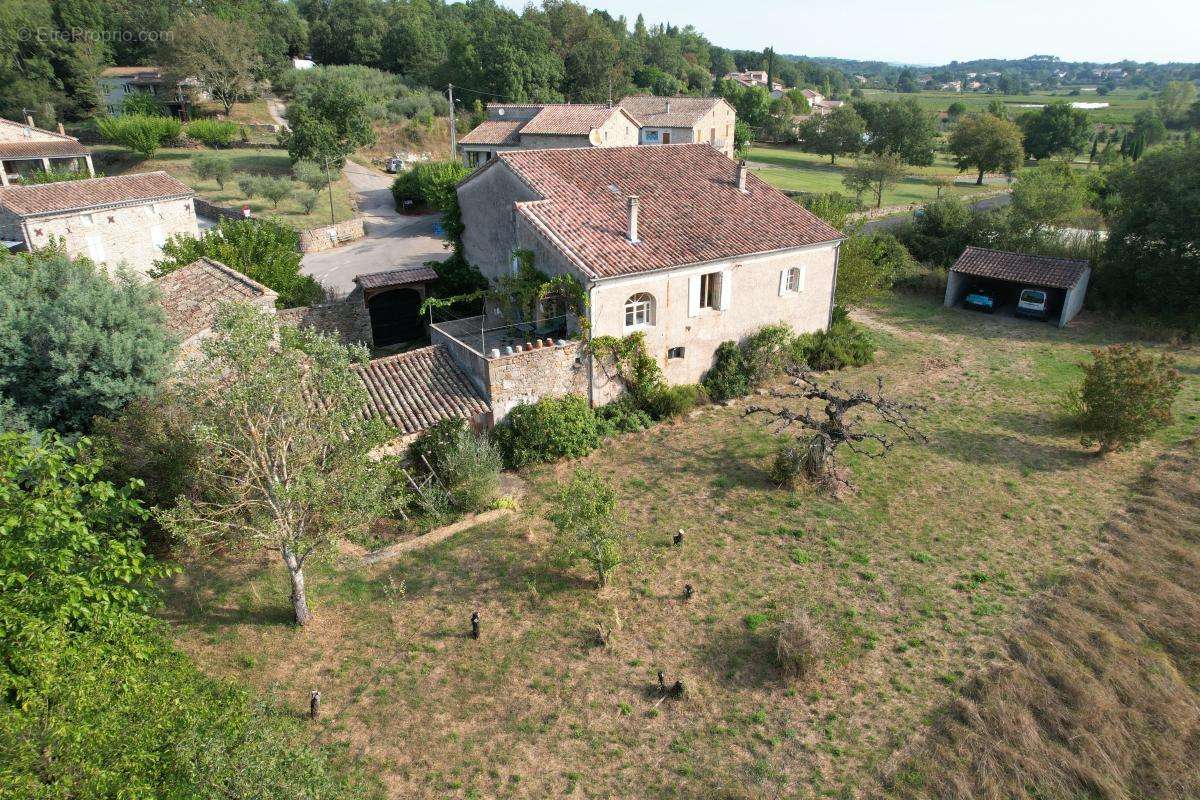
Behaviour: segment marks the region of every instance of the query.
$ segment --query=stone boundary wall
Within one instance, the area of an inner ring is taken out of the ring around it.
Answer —
[[[297,326],[310,326],[321,332],[337,335],[345,344],[364,344],[369,350],[374,346],[370,315],[362,296],[362,290],[357,288],[343,299],[320,305],[278,310],[277,315],[281,322]]]
[[[501,422],[513,408],[523,403],[531,403],[545,397],[560,397],[573,393],[588,398],[588,366],[581,352],[581,341],[569,341],[564,344],[530,350],[486,360],[488,378],[488,395],[495,423]]]
[[[196,213],[200,216],[219,219],[223,218],[232,219],[240,219],[243,217],[241,210],[213,203],[198,196],[194,197],[194,205]]]
[[[363,217],[356,217],[328,226],[300,231],[300,251],[307,254],[332,249],[342,244],[363,238],[365,234]]]

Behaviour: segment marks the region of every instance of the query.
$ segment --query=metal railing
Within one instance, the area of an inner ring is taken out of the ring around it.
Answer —
[[[574,338],[568,334],[570,315],[564,314],[528,322],[521,322],[488,327],[486,317],[482,315],[434,323],[430,327],[454,340],[481,358],[488,359],[509,355],[551,342]]]

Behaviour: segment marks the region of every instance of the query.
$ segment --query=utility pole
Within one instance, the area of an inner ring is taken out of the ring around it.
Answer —
[[[328,156],[324,156],[324,161],[325,171],[327,182],[327,190],[329,195],[329,199],[331,219],[331,225],[335,225],[336,221],[332,191]]]
[[[456,123],[454,101],[453,88],[453,84],[448,84],[448,92],[450,111],[450,117],[449,122],[450,126],[451,156],[451,160],[457,160],[457,150]]]

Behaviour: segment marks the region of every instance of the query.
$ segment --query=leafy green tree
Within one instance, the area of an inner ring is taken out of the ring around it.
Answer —
[[[853,107],[865,121],[868,138],[866,149],[872,153],[881,154],[889,151],[898,155],[903,162],[916,166],[927,166],[933,163],[936,132],[931,114],[920,106],[915,98],[880,102],[856,101]]]
[[[595,572],[599,587],[607,587],[612,571],[625,560],[626,538],[619,533],[621,522],[617,513],[615,491],[599,473],[583,468],[576,470],[570,481],[560,487],[554,496],[552,508],[548,515],[557,532],[556,546],[567,562],[585,560]]]
[[[145,91],[137,90],[126,95],[122,101],[121,110],[122,115],[143,116],[154,116],[165,117],[169,115],[165,106],[152,94]]]
[[[1192,81],[1169,81],[1159,93],[1155,100],[1159,115],[1168,126],[1182,125],[1186,121],[1190,109],[1197,98],[1197,87]]]
[[[1140,139],[1144,148],[1160,143],[1167,138],[1167,130],[1162,118],[1153,110],[1147,109],[1135,114],[1133,127],[1130,132],[1131,139]]]
[[[202,180],[214,180],[220,188],[224,189],[226,183],[232,175],[232,165],[228,158],[209,153],[199,153],[191,159],[193,172]]]
[[[904,164],[898,155],[890,152],[870,153],[856,161],[854,165],[847,173],[843,180],[844,185],[859,198],[865,193],[869,192],[873,195],[876,208],[882,207],[882,197],[886,190],[901,180],[906,174]]]
[[[172,29],[169,44],[163,51],[168,72],[177,78],[192,77],[221,104],[227,116],[235,103],[252,96],[265,69],[255,34],[244,21],[227,19],[207,14],[183,17]]]
[[[1104,455],[1125,445],[1137,443],[1171,421],[1173,404],[1182,387],[1182,379],[1172,356],[1166,353],[1154,354],[1130,345],[1122,344],[1092,351],[1093,362],[1084,367],[1084,378],[1078,393],[1072,396],[1072,404],[1076,407],[1082,432],[1082,443],[1086,446],[1099,445],[1099,454]]]
[[[902,230],[901,238],[912,255],[920,261],[943,266],[953,263],[962,253],[969,242],[972,219],[972,209],[957,197],[944,197],[923,206],[915,216],[911,226]]]
[[[902,93],[915,93],[920,91],[920,87],[911,68],[903,68],[899,74],[896,81],[896,91]]]
[[[953,120],[955,120],[967,113],[968,110],[966,105],[960,101],[954,101],[948,106],[947,111],[948,116]]]
[[[175,389],[193,406],[195,440],[204,457],[197,461],[194,492],[160,515],[165,527],[184,541],[195,545],[240,542],[263,547],[279,555],[289,573],[294,621],[303,626],[313,619],[306,596],[304,569],[310,558],[328,553],[336,541],[361,531],[392,510],[381,466],[368,455],[392,436],[380,422],[363,417],[367,391],[351,365],[368,360],[365,347],[348,347],[310,327],[281,326],[274,316],[249,306],[235,304],[220,311],[212,335],[201,344],[205,358],[192,362]]]
[[[281,135],[281,143],[286,147],[293,162],[304,159],[323,164],[326,158],[340,169],[344,164],[345,156],[357,149],[374,143],[376,139],[369,112],[368,98],[359,86],[343,75],[326,72],[305,85],[304,92],[295,98],[288,109],[288,119],[291,130]]]
[[[1040,160],[1056,156],[1074,157],[1083,152],[1087,147],[1091,132],[1091,125],[1085,111],[1073,108],[1067,103],[1061,101],[1049,104],[1040,110],[1021,115],[1019,122],[1024,135],[1024,148],[1031,156]]]
[[[400,174],[393,182],[392,191],[397,210],[405,210],[406,202],[418,206],[422,206],[444,212],[457,205],[456,185],[470,173],[469,168],[457,161],[420,162],[409,170]]]
[[[199,238],[173,237],[164,246],[162,259],[155,263],[159,274],[165,274],[186,266],[201,258],[210,258],[243,273],[278,293],[277,306],[283,308],[312,305],[324,300],[324,292],[312,277],[300,274],[299,235],[293,228],[271,220],[251,219],[232,220],[226,219]]]
[[[327,188],[327,182],[335,180],[340,176],[331,171],[328,175],[321,165],[308,161],[299,161],[292,166],[292,173],[295,179],[303,184],[315,194]]]
[[[282,176],[263,176],[258,185],[258,193],[272,203],[273,208],[277,209],[280,202],[290,197],[294,189],[292,182],[289,178]]]
[[[0,586],[3,590],[4,622],[0,622],[0,640],[6,639],[21,620],[32,618],[46,625],[78,631],[108,628],[129,612],[146,612],[155,605],[154,582],[171,573],[144,552],[137,528],[147,515],[128,487],[119,487],[100,479],[101,460],[87,456],[88,440],[69,443],[48,432],[38,440],[17,433],[0,434]]]
[[[388,26],[384,4],[375,0],[329,0],[319,3],[304,3],[301,7],[308,20],[308,38],[313,57],[321,64],[353,64],[376,65],[380,62],[383,45]]]
[[[985,173],[998,171],[1008,173],[1016,171],[1024,160],[1021,129],[1012,122],[987,114],[969,114],[961,119],[950,135],[948,149],[956,158],[956,165],[960,171],[973,167],[978,172],[977,185],[982,185]]]
[[[146,158],[152,157],[162,145],[178,140],[182,130],[182,124],[177,120],[169,117],[124,115],[119,117],[104,117],[97,121],[98,132],[107,141],[124,146]]]
[[[6,397],[28,424],[35,429],[51,428],[67,433],[87,430],[94,416],[113,413],[131,400],[151,396],[174,362],[175,352],[153,287],[123,273],[110,276],[85,259],[73,260],[53,249],[28,254],[0,257],[0,397]]]
[[[1200,295],[1200,264],[1196,252],[1196,244],[1200,239],[1200,167],[1200,143],[1183,147],[1167,147],[1150,152],[1135,164],[1126,166],[1114,175],[1111,205],[1106,214],[1110,231],[1104,256],[1097,268],[1096,291],[1114,307],[1194,321],[1198,319],[1196,300]]]
[[[884,232],[866,233],[855,231],[841,246],[839,256],[835,302],[840,308],[851,309],[858,307],[891,289],[896,280],[915,271],[917,264],[902,244],[892,234]]]
[[[1012,193],[1012,212],[1034,231],[1038,231],[1045,227],[1069,222],[1083,210],[1087,194],[1085,183],[1069,165],[1061,163],[1045,163],[1034,169],[1026,169],[1017,176]]]
[[[827,115],[813,115],[801,125],[798,134],[803,150],[830,156],[831,164],[835,164],[837,156],[857,154],[862,151],[864,145],[865,121],[849,106],[843,106],[835,109]]]

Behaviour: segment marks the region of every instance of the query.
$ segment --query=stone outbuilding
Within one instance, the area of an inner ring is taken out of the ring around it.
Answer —
[[[6,187],[22,176],[35,172],[69,171],[73,172],[85,169],[90,176],[95,175],[90,151],[75,138],[65,134],[60,123],[58,133],[35,127],[32,117],[27,117],[24,124],[0,118],[0,187]]]
[[[228,303],[249,303],[271,313],[275,312],[277,293],[245,275],[215,260],[203,258],[154,280],[160,292],[160,303],[165,314],[167,329],[180,341],[181,359],[197,355],[200,342],[211,333],[212,326],[221,307]]]
[[[487,119],[459,141],[459,147],[466,165],[474,166],[484,164],[500,152],[521,149],[532,149],[631,146],[639,143],[639,122],[626,110],[606,105],[582,104],[510,104],[492,103],[487,106]]]
[[[957,306],[972,289],[979,287],[994,292],[998,307],[1015,306],[1020,292],[1027,288],[1043,290],[1047,293],[1046,319],[1064,328],[1082,309],[1091,273],[1089,262],[1004,251],[969,246],[949,270],[944,301],[946,307]]]
[[[166,173],[154,172],[25,186],[11,186],[0,189],[0,238],[20,242],[31,252],[60,242],[71,258],[86,257],[98,265],[113,269],[122,265],[145,278],[162,255],[162,248],[169,239],[176,236],[197,237],[199,232],[194,206],[194,191]]]

